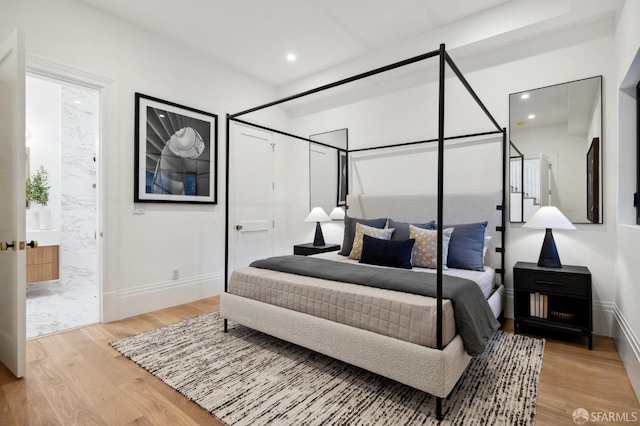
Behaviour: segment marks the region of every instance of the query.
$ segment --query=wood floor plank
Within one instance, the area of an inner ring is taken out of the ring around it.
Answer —
[[[0,365],[0,425],[114,425],[156,425],[161,424],[196,425],[223,425],[217,419],[112,348],[109,343],[116,340],[219,309],[219,299],[215,297],[106,324],[99,324],[30,340],[27,345],[28,368],[26,378],[16,380],[5,367]],[[590,412],[640,413],[640,408],[612,339],[596,335],[593,351],[587,350],[584,339],[565,340],[561,338],[547,337],[539,386],[536,426],[571,425],[574,409],[583,408]],[[507,331],[513,331],[512,321],[504,320],[502,328]],[[589,422],[589,424],[614,425],[613,421]]]
[[[572,416],[575,410],[582,407],[590,413],[636,413],[640,419],[640,406],[616,349],[613,339],[602,336],[594,336],[592,351],[586,348],[586,339],[568,339],[564,336],[547,336],[539,385],[539,391],[537,401],[536,426],[574,425]],[[503,329],[513,332],[513,320],[503,320]],[[603,421],[590,421],[589,424],[600,425],[613,425],[617,422]]]

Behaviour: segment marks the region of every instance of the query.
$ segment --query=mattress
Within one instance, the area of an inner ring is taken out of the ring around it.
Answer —
[[[257,268],[247,267],[235,270],[231,276],[228,288],[229,293],[329,320],[423,346],[435,348],[437,340],[436,299],[423,296],[366,286],[332,281]],[[443,345],[447,344],[456,336],[456,329],[452,303],[448,300],[443,300]],[[486,283],[488,276],[492,278],[493,270],[483,272],[450,270],[446,273],[474,276],[477,283],[480,278],[481,286],[493,288],[493,281],[489,287]],[[334,254],[337,260],[345,261],[345,257]]]

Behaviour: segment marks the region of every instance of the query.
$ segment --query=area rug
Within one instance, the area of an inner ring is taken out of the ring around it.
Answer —
[[[439,423],[435,417],[435,398],[423,392],[378,375],[239,325],[230,324],[229,333],[223,333],[222,318],[215,312],[111,343],[114,348],[211,413],[228,425],[520,425],[533,425],[535,420],[537,387],[544,349],[544,340],[497,331],[483,354],[474,358],[448,398],[444,401],[445,419]]]

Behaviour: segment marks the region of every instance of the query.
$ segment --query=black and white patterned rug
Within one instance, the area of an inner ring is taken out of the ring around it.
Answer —
[[[228,335],[222,331],[222,319],[217,311],[111,343],[114,348],[227,424],[236,425],[432,425],[533,425],[535,421],[537,387],[544,349],[544,340],[496,331],[483,355],[474,358],[449,397],[444,401],[445,419],[439,424],[435,418],[435,398],[423,392],[331,358],[239,325],[231,324]]]

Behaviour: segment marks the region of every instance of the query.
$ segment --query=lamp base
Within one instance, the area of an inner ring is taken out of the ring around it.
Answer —
[[[538,262],[537,265],[541,267],[554,268],[560,268],[562,267],[557,250],[557,248],[553,237],[551,228],[546,228],[546,231]]]
[[[325,246],[325,243],[322,231],[320,224],[320,222],[317,222],[313,246]]]

